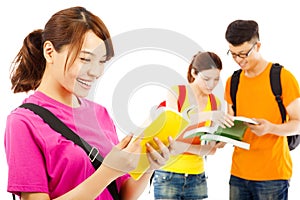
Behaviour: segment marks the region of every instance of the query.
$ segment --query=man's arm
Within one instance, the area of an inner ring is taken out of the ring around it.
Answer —
[[[286,108],[289,118],[288,122],[287,122],[283,124],[275,124],[268,121],[264,119],[256,119],[259,123],[259,125],[248,125],[252,132],[259,136],[266,135],[264,134],[271,133],[280,136],[286,136],[300,134],[300,98],[297,98],[289,104]]]

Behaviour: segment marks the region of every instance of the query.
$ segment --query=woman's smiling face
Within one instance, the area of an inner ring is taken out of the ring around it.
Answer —
[[[91,87],[95,80],[101,76],[104,70],[104,64],[106,60],[106,50],[104,41],[97,36],[91,31],[86,33],[84,41],[81,49],[76,57],[75,61],[70,65],[69,64],[65,65],[68,55],[68,46],[64,47],[61,52],[55,54],[54,63],[55,67],[53,67],[55,78],[59,86],[60,90],[66,90],[64,92],[72,94],[79,97],[86,97],[90,91]],[[71,52],[70,56],[72,57],[74,52]],[[69,58],[68,61],[73,60]]]

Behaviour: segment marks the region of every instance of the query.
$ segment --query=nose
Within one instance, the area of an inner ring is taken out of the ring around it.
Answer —
[[[238,56],[237,56],[233,59],[237,62],[235,63],[238,63],[244,60],[245,59]]]
[[[210,80],[206,82],[206,85],[207,89],[212,90],[215,86],[216,85],[214,80]]]

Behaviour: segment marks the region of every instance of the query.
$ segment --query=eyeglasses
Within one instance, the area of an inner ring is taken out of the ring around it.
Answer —
[[[231,54],[234,59],[237,57],[242,58],[243,59],[248,57],[251,53],[253,49],[257,43],[254,43],[251,48],[250,48],[248,52],[244,53],[239,53],[239,54],[231,52],[230,50],[227,51],[227,55]]]

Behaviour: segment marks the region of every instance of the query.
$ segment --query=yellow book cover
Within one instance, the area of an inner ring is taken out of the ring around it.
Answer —
[[[175,139],[178,137],[189,124],[187,112],[192,109],[188,109],[182,113],[172,109],[161,107],[156,112],[156,118],[144,129],[140,131],[139,136],[142,137],[141,143],[142,150],[139,161],[138,165],[134,170],[129,173],[134,180],[138,180],[150,167],[146,152],[146,142],[150,143],[155,149],[159,149],[153,140],[153,137],[158,137],[164,144],[168,146],[168,135]]]

